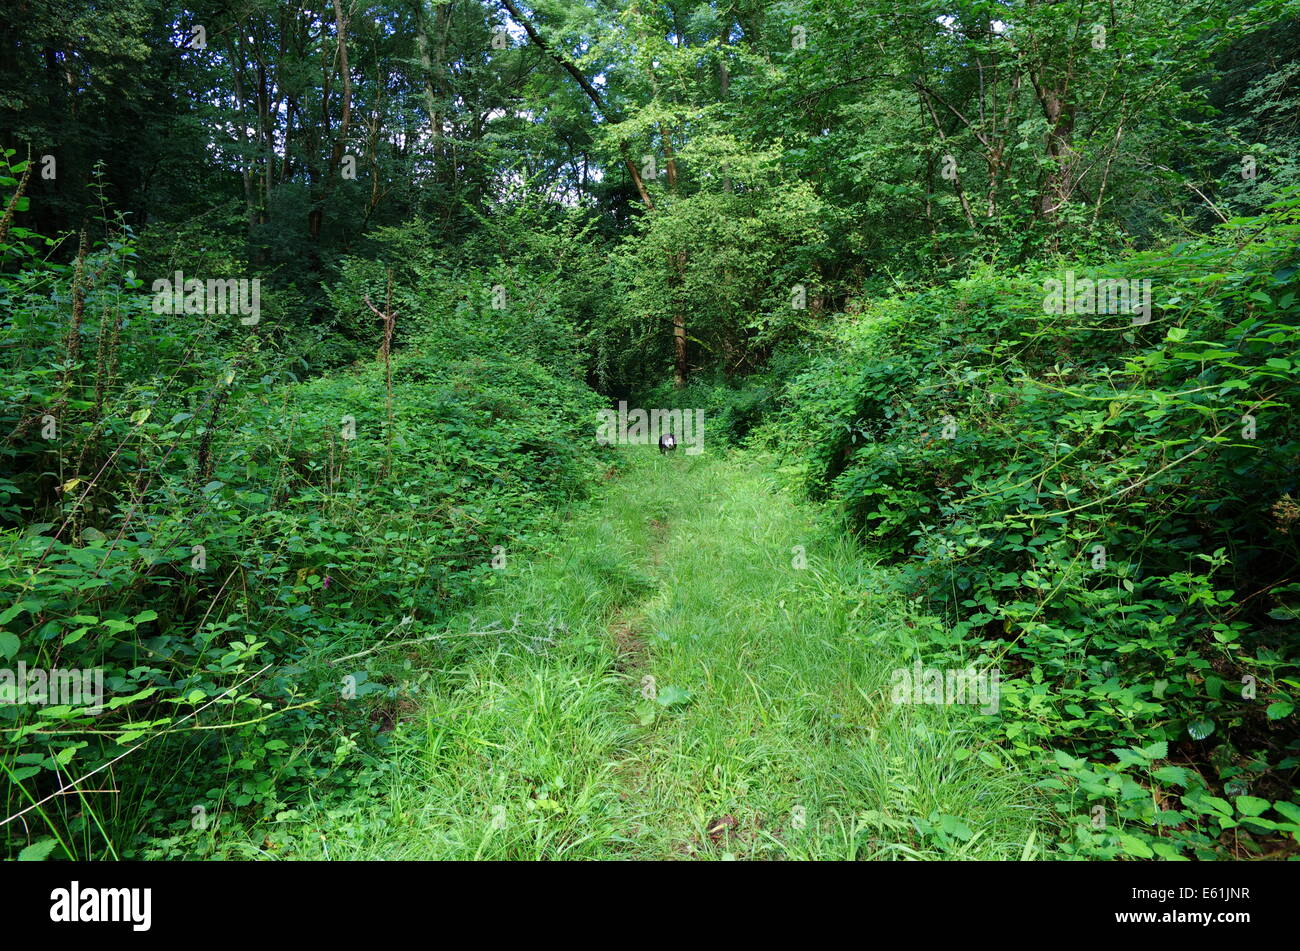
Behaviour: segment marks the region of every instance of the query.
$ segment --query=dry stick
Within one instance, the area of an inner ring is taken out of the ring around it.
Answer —
[[[287,712],[318,705],[320,700],[313,700],[280,708],[262,716],[240,721],[195,725],[182,730],[176,727],[160,731],[157,736],[169,735],[175,733],[209,730],[222,730],[261,723]],[[23,735],[63,736],[82,735],[104,736],[120,734],[133,731],[125,727],[120,729],[86,730],[29,730]]]
[[[1243,599],[1234,607],[1225,613],[1225,618],[1232,618],[1244,608],[1245,604],[1257,597],[1281,585],[1297,580],[1297,576],[1290,576],[1268,585]]]
[[[210,479],[213,465],[210,453],[212,440],[217,429],[221,410],[230,393],[230,384],[220,384],[215,397],[211,402],[211,411],[206,426],[200,439],[196,461],[194,488],[198,488],[200,484]]]
[[[1227,223],[1228,219],[1213,202],[1210,198],[1206,196],[1203,192],[1189,181],[1181,182],[1188,188],[1196,193],[1223,223]],[[1178,174],[1167,166],[1156,164],[1154,167],[1172,174]]]
[[[154,734],[83,776],[63,786],[57,791],[49,795],[14,814],[0,821],[1,827],[59,795],[105,769],[139,749],[158,736],[172,732],[175,728]],[[178,721],[178,725],[193,717],[225,696],[266,671],[273,665],[268,664],[238,684],[234,685],[185,717]]]
[[[61,380],[61,391],[56,401],[43,412],[38,412],[25,420],[21,420],[6,438],[11,441],[24,434],[29,426],[44,415],[58,416],[66,406],[72,383],[73,370],[80,355],[80,327],[82,314],[84,310],[84,295],[85,259],[87,251],[87,235],[84,229],[81,233],[72,288],[72,321],[65,342],[66,365]],[[0,225],[0,232],[7,232],[9,212],[6,212],[6,218]]]
[[[81,473],[89,460],[92,449],[102,430],[104,421],[103,406],[106,387],[106,369],[108,358],[107,354],[110,343],[110,334],[106,332],[111,305],[106,303],[101,313],[97,336],[94,404],[92,418],[92,428],[83,445],[77,464],[76,471]],[[117,322],[116,314],[113,314],[113,324]]]
[[[483,631],[449,632],[441,634],[432,634],[396,642],[382,643],[369,649],[340,657],[330,661],[331,665],[370,655],[384,649],[423,643],[436,640],[448,639],[458,637],[471,637],[518,633],[518,616],[510,629],[492,628]],[[395,627],[389,634],[398,629]]]

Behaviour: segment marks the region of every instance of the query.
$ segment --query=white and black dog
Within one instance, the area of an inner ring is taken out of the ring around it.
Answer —
[[[661,454],[666,452],[675,450],[677,445],[676,437],[671,433],[665,433],[660,436],[658,445]]]

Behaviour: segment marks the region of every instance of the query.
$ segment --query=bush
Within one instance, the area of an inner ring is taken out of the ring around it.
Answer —
[[[1300,683],[1297,474],[1300,457],[1297,274],[1300,197],[1293,193],[1256,218],[1237,219],[1198,243],[1135,255],[1107,269],[1075,261],[1012,276],[984,272],[945,287],[870,304],[861,316],[844,319],[839,347],[789,383],[767,435],[797,454],[809,490],[838,500],[859,530],[899,563],[898,585],[952,620],[954,636],[973,642],[1004,672],[1001,727],[1006,750],[1043,767],[1070,831],[1066,849],[1090,855],[1214,855],[1231,848],[1263,855],[1277,849],[1276,834],[1300,835],[1292,782],[1300,757],[1294,707]],[[1154,310],[1149,324],[1124,315],[1044,313],[1045,281],[1068,269],[1087,277],[1152,280]]]
[[[155,315],[130,267],[134,252],[128,239],[87,250],[71,268],[32,263],[31,235],[15,232],[17,271],[0,277],[6,324],[0,526],[0,580],[10,600],[0,616],[0,661],[5,667],[100,671],[106,699],[101,713],[90,703],[0,703],[4,816],[35,806],[0,832],[0,855],[45,853],[80,858],[229,854],[222,828],[258,828],[316,796],[375,780],[361,753],[380,749],[420,683],[405,645],[422,643],[434,663],[456,663],[439,627],[450,611],[501,576],[497,568],[551,530],[554,507],[585,492],[595,471],[593,428],[600,399],[575,378],[574,329],[537,294],[532,312],[503,316],[453,287],[478,288],[489,275],[393,287],[411,331],[387,361],[374,355],[377,333],[348,371],[300,382],[300,354],[281,350],[269,328],[212,327],[209,321]],[[118,796],[56,795],[63,782],[107,769]],[[387,293],[385,269],[358,265],[344,269],[345,281],[384,275],[376,303]],[[522,274],[515,287],[545,286]]]

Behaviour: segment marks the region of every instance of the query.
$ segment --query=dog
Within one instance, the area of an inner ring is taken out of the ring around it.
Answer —
[[[675,436],[671,433],[665,433],[660,436],[658,445],[661,454],[675,450],[677,446],[677,442]]]

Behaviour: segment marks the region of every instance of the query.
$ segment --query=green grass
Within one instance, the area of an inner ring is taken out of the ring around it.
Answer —
[[[881,584],[883,572],[846,535],[781,489],[769,462],[745,455],[669,456],[625,450],[627,467],[595,500],[572,513],[554,550],[513,559],[494,595],[459,619],[458,633],[512,628],[510,634],[465,634],[440,653],[419,655],[431,678],[396,733],[384,780],[369,787],[373,798],[323,810],[286,853],[297,857],[547,859],[584,858],[1017,858],[1035,854],[1043,806],[1024,778],[1005,766],[988,743],[970,707],[892,704],[889,672],[911,662],[910,646],[926,626]],[[793,547],[806,547],[807,568],[794,568]],[[648,701],[650,676],[659,702]]]

